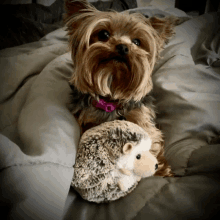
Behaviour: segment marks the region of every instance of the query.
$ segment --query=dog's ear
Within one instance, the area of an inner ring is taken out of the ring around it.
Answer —
[[[64,7],[66,12],[63,17],[65,24],[72,15],[76,15],[85,12],[93,12],[97,9],[90,4],[89,4],[87,0],[64,0]]]
[[[174,29],[177,24],[178,26],[179,20],[177,17],[173,16],[169,16],[162,18],[156,17],[152,17],[148,20],[153,28],[156,30],[160,38],[166,43],[168,43],[169,38],[171,38],[175,33]]]

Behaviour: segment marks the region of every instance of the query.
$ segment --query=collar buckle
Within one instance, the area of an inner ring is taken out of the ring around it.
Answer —
[[[117,108],[117,104],[113,103],[108,103],[103,100],[104,99],[99,99],[99,101],[98,101],[94,99],[92,101],[92,105],[97,108],[100,109],[101,109],[107,112],[112,112]]]

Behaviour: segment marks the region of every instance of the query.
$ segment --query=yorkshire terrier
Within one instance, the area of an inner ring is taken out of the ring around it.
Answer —
[[[173,16],[162,18],[152,17],[147,19],[144,15],[135,13],[131,14],[126,12],[120,13],[114,11],[104,12],[98,10],[84,0],[79,1],[71,0],[65,0],[65,7],[66,13],[64,16],[64,21],[67,27],[74,68],[70,82],[73,91],[72,98],[72,102],[74,105],[73,113],[77,120],[83,132],[91,127],[95,126],[107,121],[122,119],[135,123],[142,127],[149,135],[152,141],[151,153],[158,159],[158,168],[155,174],[157,176],[172,176],[174,175],[164,156],[163,140],[161,131],[157,129],[154,121],[155,115],[151,94],[152,88],[152,72],[155,64],[164,45],[174,33],[174,28],[179,19]]]

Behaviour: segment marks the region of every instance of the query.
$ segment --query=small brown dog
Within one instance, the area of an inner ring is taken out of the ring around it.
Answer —
[[[152,80],[151,75],[156,61],[163,46],[174,33],[174,27],[178,22],[178,18],[174,17],[157,18],[157,17],[146,18],[140,14],[119,13],[114,11],[106,12],[99,11],[92,6],[85,0],[78,1],[66,0],[65,5],[66,13],[63,17],[67,27],[74,66],[74,70],[70,82],[73,91],[72,100],[74,107],[73,112],[83,132],[89,128],[100,124],[104,122],[119,119],[124,119],[137,124],[143,128],[149,135],[152,141],[151,153],[158,159],[158,168],[155,175],[160,176],[174,176],[164,156],[163,140],[161,131],[156,128],[154,120],[155,114],[150,93],[152,89]]]

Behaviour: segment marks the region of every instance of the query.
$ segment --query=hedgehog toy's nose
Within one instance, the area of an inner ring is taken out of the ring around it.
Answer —
[[[158,168],[158,164],[155,164],[155,170],[159,169]]]

